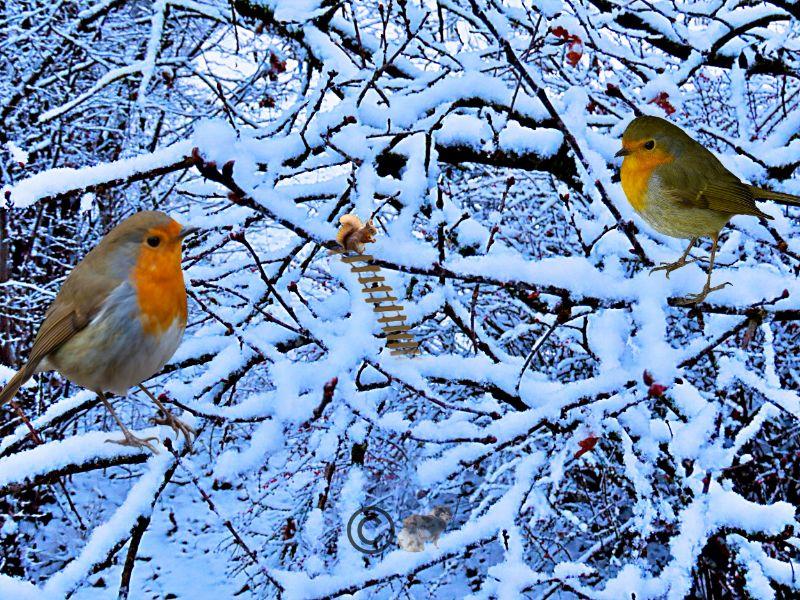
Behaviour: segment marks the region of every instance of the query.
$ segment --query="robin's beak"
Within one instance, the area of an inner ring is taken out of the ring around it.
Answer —
[[[196,227],[184,227],[181,231],[178,236],[178,239],[182,240],[184,238],[189,235],[200,231],[200,229]]]
[[[628,155],[632,152],[631,151],[625,148],[621,148],[615,155],[615,157],[623,157]]]

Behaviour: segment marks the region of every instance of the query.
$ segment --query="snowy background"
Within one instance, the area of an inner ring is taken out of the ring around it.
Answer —
[[[336,598],[350,593],[362,598],[789,598],[800,589],[800,539],[796,538],[799,466],[800,211],[766,204],[770,224],[740,216],[724,232],[714,282],[732,282],[697,308],[677,307],[675,299],[703,286],[702,262],[666,277],[648,268],[679,256],[683,242],[657,235],[633,214],[619,185],[616,153],[624,126],[638,112],[668,117],[715,151],[728,167],[749,183],[800,194],[800,8],[789,0],[668,1],[620,0],[7,0],[0,8],[0,236],[0,383],[25,359],[38,324],[72,265],[118,221],[137,210],[157,208],[204,230],[184,251],[191,322],[183,343],[166,370],[150,382],[200,433],[192,452],[179,441],[156,456],[104,443],[120,433],[96,398],[55,374],[40,377],[0,412],[0,598]],[[346,212],[376,216],[379,240],[369,247],[413,323],[423,353],[414,359],[391,356],[354,273],[326,248]],[[377,504],[396,519],[446,503],[455,515],[437,546],[410,554],[392,546],[372,557],[352,549],[345,528],[351,514],[364,504]],[[136,393],[114,402],[135,430],[167,439],[172,431],[150,425],[152,402]]]

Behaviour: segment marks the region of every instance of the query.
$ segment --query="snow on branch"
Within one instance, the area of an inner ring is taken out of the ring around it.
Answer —
[[[26,207],[39,200],[80,191],[91,191],[100,186],[112,186],[155,177],[189,167],[192,163],[189,155],[192,147],[190,142],[181,142],[152,153],[79,169],[71,168],[57,168],[44,171],[26,179],[11,187],[5,187],[3,191],[4,197],[18,207]]]

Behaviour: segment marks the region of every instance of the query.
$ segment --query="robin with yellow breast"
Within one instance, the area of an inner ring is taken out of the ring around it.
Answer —
[[[19,388],[37,372],[55,370],[74,383],[96,392],[122,430],[125,438],[115,442],[126,446],[146,447],[156,454],[156,449],[150,442],[156,438],[141,439],[132,434],[119,418],[106,397],[106,392],[125,396],[130,388],[137,386],[149,396],[165,416],[152,421],[171,427],[177,434],[182,433],[190,444],[193,429],[175,417],[142,383],[160,371],[177,349],[187,324],[187,300],[181,264],[181,242],[195,228],[185,228],[161,211],[143,211],[126,219],[109,232],[70,273],[48,311],[33,344],[27,363],[17,372],[0,392],[0,406],[12,400]]]
[[[708,150],[675,125],[664,119],[653,116],[639,116],[629,124],[623,134],[622,147],[615,156],[624,158],[621,169],[621,183],[627,199],[639,215],[656,230],[668,236],[690,240],[688,247],[677,261],[660,265],[652,271],[665,270],[668,278],[671,272],[697,259],[686,260],[692,248],[700,237],[711,236],[712,244],[706,282],[701,292],[679,299],[679,304],[687,305],[703,301],[710,292],[720,289],[729,283],[711,286],[711,277],[721,228],[735,215],[750,215],[765,219],[773,219],[756,206],[755,200],[772,200],[786,205],[800,206],[800,197],[785,193],[770,191],[744,183],[732,173]]]

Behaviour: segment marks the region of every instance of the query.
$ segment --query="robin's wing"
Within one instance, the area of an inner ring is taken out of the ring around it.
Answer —
[[[89,319],[79,313],[70,306],[61,305],[53,308],[49,312],[38,333],[29,356],[27,368],[35,368],[43,358],[57,349],[88,324]]]
[[[0,392],[0,406],[11,400],[21,386],[31,378],[39,365],[44,358],[59,347],[87,324],[88,320],[84,319],[68,306],[54,303],[49,310],[32,347],[28,360],[21,370],[16,374]]]
[[[43,359],[56,350],[87,325],[100,309],[108,296],[121,282],[117,279],[93,275],[96,271],[104,272],[98,266],[96,258],[90,258],[91,252],[71,272],[53,303],[48,310],[31,349],[28,361],[0,392],[0,406],[11,400],[21,386],[33,376]]]
[[[702,208],[708,208],[720,212],[735,214],[753,215],[772,219],[760,210],[756,205],[750,189],[734,176],[731,181],[721,180],[706,182],[700,190],[691,204]]]
[[[658,173],[666,193],[677,202],[686,206],[710,210],[730,214],[740,214],[771,218],[757,207],[750,187],[732,173],[709,151],[698,144],[696,148],[682,156],[682,160],[677,160],[662,166]]]
[[[31,374],[35,372],[36,367],[45,357],[54,352],[77,333],[88,325],[93,317],[99,312],[111,292],[122,282],[118,278],[97,276],[98,265],[91,259],[90,254],[72,270],[53,303],[46,313],[44,321],[33,343],[25,370]]]

